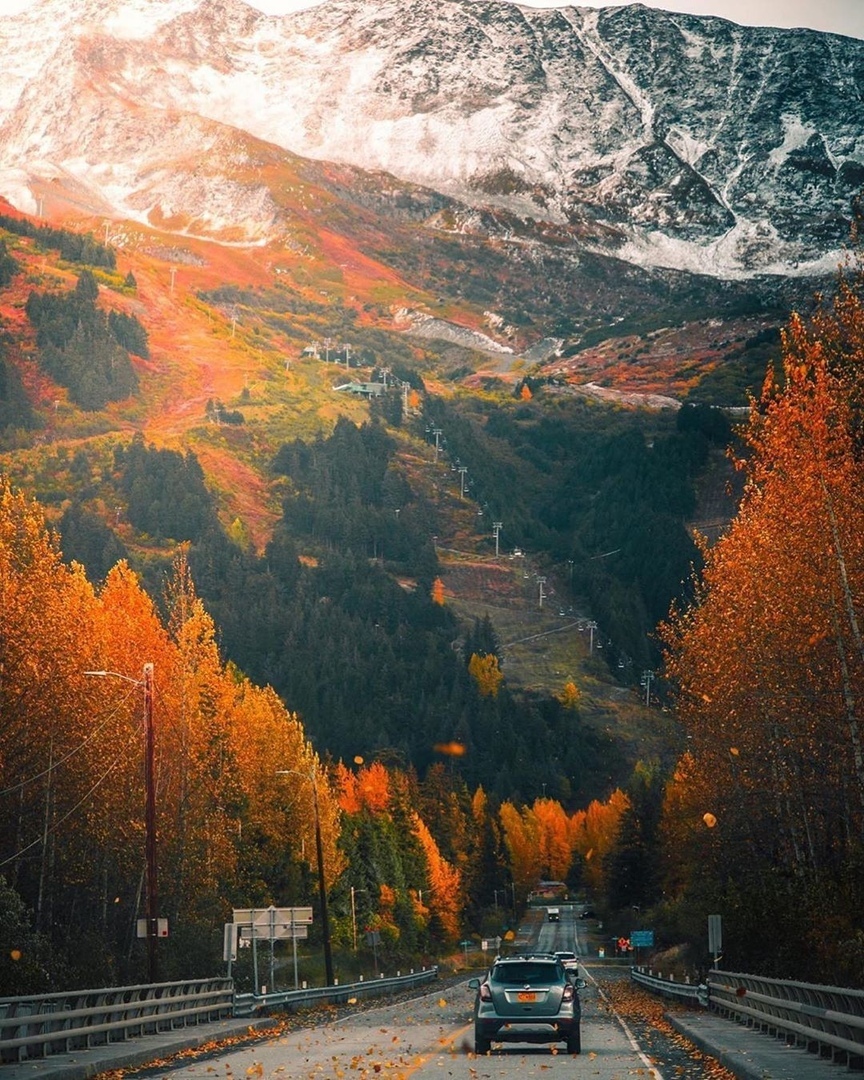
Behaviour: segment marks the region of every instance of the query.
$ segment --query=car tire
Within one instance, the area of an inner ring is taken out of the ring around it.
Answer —
[[[490,1052],[491,1048],[491,1039],[485,1037],[475,1030],[475,1037],[474,1042],[475,1054],[484,1055]]]
[[[571,1055],[576,1055],[581,1053],[581,1028],[577,1027],[569,1033],[567,1040],[567,1053]]]

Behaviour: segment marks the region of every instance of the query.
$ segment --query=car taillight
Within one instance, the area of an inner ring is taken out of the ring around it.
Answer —
[[[479,988],[479,996],[482,1001],[488,1002],[492,1000],[492,996],[490,988],[487,983],[483,982]]]
[[[568,983],[565,987],[562,994],[562,1001],[568,1002],[574,1000],[574,987]]]

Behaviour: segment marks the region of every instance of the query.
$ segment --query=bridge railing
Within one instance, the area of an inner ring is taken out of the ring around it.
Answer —
[[[238,994],[235,998],[234,1015],[240,1017],[251,1016],[271,1008],[300,1009],[317,1003],[344,1004],[351,999],[395,994],[403,990],[412,989],[438,977],[438,967],[430,968],[389,977],[383,977],[333,986],[317,987],[281,991],[258,995],[252,994]]]
[[[42,995],[0,999],[0,1062],[22,1061],[125,1040],[144,1035],[222,1019],[233,1016],[234,1000],[233,980],[217,978],[54,993]]]
[[[316,987],[258,995],[235,994],[233,980],[225,978],[183,981],[0,999],[0,1063],[25,1061],[86,1048],[129,1040],[146,1035],[233,1017],[247,1017],[280,1008],[297,1010],[315,1003],[344,1003],[354,998],[391,995],[423,984],[437,978],[437,966],[420,971],[336,986]]]
[[[653,991],[708,1006],[720,1015],[853,1068],[864,1069],[864,990],[850,989],[713,970],[709,973],[707,984],[697,987],[665,980],[643,969],[633,968],[630,973],[633,980]]]
[[[708,979],[709,1001],[712,1009],[751,1027],[859,1069],[864,1067],[864,991],[760,977],[747,974],[711,971]]]
[[[708,1006],[708,987],[704,984],[680,983],[654,974],[642,967],[632,967],[631,972],[631,980],[636,982],[653,992],[695,1005]]]

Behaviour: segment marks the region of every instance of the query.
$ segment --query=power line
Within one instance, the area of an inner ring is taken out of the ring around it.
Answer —
[[[0,861],[0,868],[16,860],[31,849],[44,842],[45,837],[52,834],[84,804],[110,775],[116,767],[126,756],[125,752],[132,744],[131,738],[123,752],[116,757],[102,776],[98,779],[87,793],[61,818],[52,824],[50,828],[36,839],[12,855]]]
[[[123,701],[118,703],[112,712],[108,714],[103,722],[96,728],[77,746],[64,756],[44,770],[5,789],[0,789],[0,797],[16,792],[52,773],[85,747],[92,739],[96,737],[111,720],[116,716],[120,709],[133,694],[133,689]],[[140,727],[140,718],[136,725]]]

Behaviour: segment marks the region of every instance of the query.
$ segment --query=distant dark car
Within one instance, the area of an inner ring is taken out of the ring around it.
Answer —
[[[597,917],[596,913],[593,909],[587,908],[580,913],[579,919],[593,919]]]
[[[582,979],[572,979],[558,958],[549,954],[529,954],[498,958],[483,979],[470,979],[468,985],[477,991],[475,1001],[475,1053],[484,1054],[491,1050],[491,1042],[565,1042],[569,1054],[581,1053],[581,1004],[577,992],[588,984]]]

